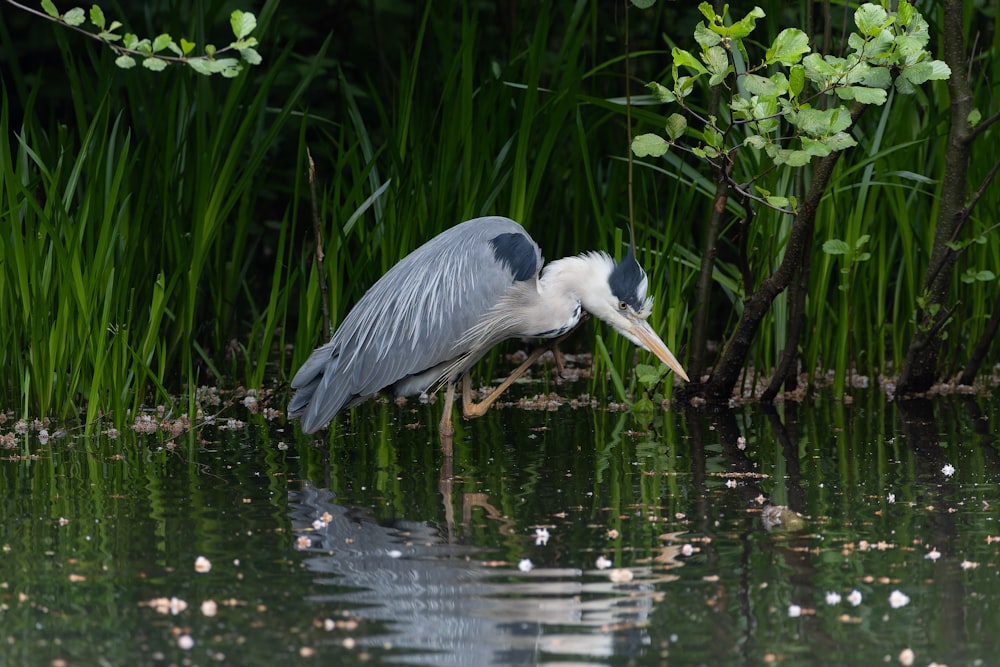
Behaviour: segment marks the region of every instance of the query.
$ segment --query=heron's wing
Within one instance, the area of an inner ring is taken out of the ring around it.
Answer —
[[[304,431],[319,429],[350,402],[369,396],[410,376],[418,375],[468,354],[473,364],[485,350],[467,350],[462,347],[466,332],[480,322],[517,281],[534,280],[542,265],[541,251],[519,224],[505,218],[494,217],[471,220],[442,233],[403,259],[370,288],[345,319],[329,343],[316,350],[298,372],[291,385],[298,390],[289,407],[290,416],[302,416]],[[438,378],[428,378],[428,385]]]

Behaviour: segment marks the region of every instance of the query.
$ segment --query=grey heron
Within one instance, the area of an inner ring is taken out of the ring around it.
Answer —
[[[684,380],[689,380],[679,362],[647,322],[653,301],[647,294],[648,281],[631,248],[618,264],[604,252],[590,252],[553,261],[543,268],[541,250],[518,222],[497,216],[472,219],[444,231],[405,257],[377,281],[349,312],[329,342],[316,349],[296,373],[290,385],[296,390],[288,406],[289,418],[300,418],[302,431],[312,433],[327,425],[338,413],[386,389],[397,397],[447,387],[440,428],[442,436],[453,435],[452,410],[457,382],[463,380],[463,412],[466,418],[482,416],[499,395],[545,351],[535,352],[481,403],[472,402],[468,371],[499,342],[514,337],[560,338],[575,328],[587,312],[604,321],[635,344],[653,353]]]

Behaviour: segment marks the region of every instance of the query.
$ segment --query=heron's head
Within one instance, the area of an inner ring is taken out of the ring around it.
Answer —
[[[647,322],[652,310],[652,298],[647,295],[648,281],[646,273],[639,264],[631,247],[622,261],[615,263],[608,255],[597,253],[584,256],[594,269],[593,278],[581,292],[581,299],[584,309],[609,324],[633,343],[655,355],[683,379],[689,381],[688,376],[673,354]]]

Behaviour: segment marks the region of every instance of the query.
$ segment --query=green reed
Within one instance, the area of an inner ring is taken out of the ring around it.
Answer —
[[[35,100],[52,92],[21,63],[4,82],[3,131],[11,146],[1,156],[0,360],[9,371],[0,395],[25,415],[83,416],[88,422],[109,411],[123,421],[130,410],[174,399],[205,381],[252,385],[286,381],[313,347],[327,339],[321,302],[325,297],[334,326],[373,282],[414,247],[463,219],[486,214],[508,215],[524,223],[549,259],[596,248],[621,257],[628,237],[629,179],[625,91],[631,89],[633,132],[662,122],[641,85],[663,78],[671,63],[660,29],[689,12],[660,2],[652,12],[630,11],[632,82],[625,81],[623,25],[600,3],[579,2],[532,5],[501,29],[486,10],[462,2],[414,9],[406,49],[389,49],[383,71],[359,67],[320,38],[306,54],[291,40],[262,45],[267,64],[232,81],[201,79],[181,70],[157,75],[116,71],[105,52],[55,30],[66,86],[74,91],[59,116]],[[904,105],[895,103],[864,115],[854,132],[861,145],[843,156],[816,219],[804,334],[798,344],[806,372],[833,370],[839,393],[846,390],[849,373],[894,373],[909,341],[934,224],[947,118],[947,90],[938,82]],[[710,212],[715,185],[704,163],[672,151],[659,160],[634,160],[631,181],[637,256],[649,275],[654,327],[684,363],[703,224]],[[743,298],[780,262],[788,232],[788,217],[760,209],[746,230],[739,201],[729,200],[713,273],[710,338],[721,345],[741,312]],[[983,272],[1000,266],[1000,251],[994,243],[973,243],[962,249],[953,291],[957,317],[948,326],[944,360],[958,369],[991,315],[997,284]],[[623,401],[638,398],[632,363],[650,358],[600,326],[593,325],[574,344],[607,352],[595,355],[596,384]],[[789,305],[782,295],[758,331],[749,366],[765,377],[787,343]],[[325,259],[322,274],[315,265],[307,151],[314,158]],[[969,237],[994,234],[996,187],[987,190],[964,228]],[[811,3],[787,7],[769,1],[761,28],[770,34],[788,22],[784,8],[806,22]],[[848,263],[823,251],[823,241],[840,239],[852,246],[865,236],[869,259]],[[773,193],[800,194],[805,177],[777,169],[758,182]],[[993,164],[988,150],[974,151],[970,189],[978,186]],[[734,169],[757,174],[767,167],[758,155],[743,150]],[[991,100],[987,76],[974,91],[985,117]],[[264,37],[278,4],[269,1],[259,15]],[[995,50],[983,52],[979,66],[996,75]],[[668,45],[689,46],[690,33],[668,35]],[[23,126],[11,127],[13,109],[23,110]],[[743,242],[749,250],[745,275],[739,254]]]

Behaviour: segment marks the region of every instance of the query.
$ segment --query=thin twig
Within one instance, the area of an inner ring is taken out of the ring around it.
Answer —
[[[333,331],[329,311],[327,285],[326,277],[323,269],[324,257],[322,231],[322,227],[317,205],[316,184],[316,172],[314,160],[311,155],[311,151],[307,148],[307,155],[309,162],[309,169],[308,174],[313,224],[316,244],[315,254],[321,298],[321,304],[324,321],[324,327],[327,337],[332,337]]]

